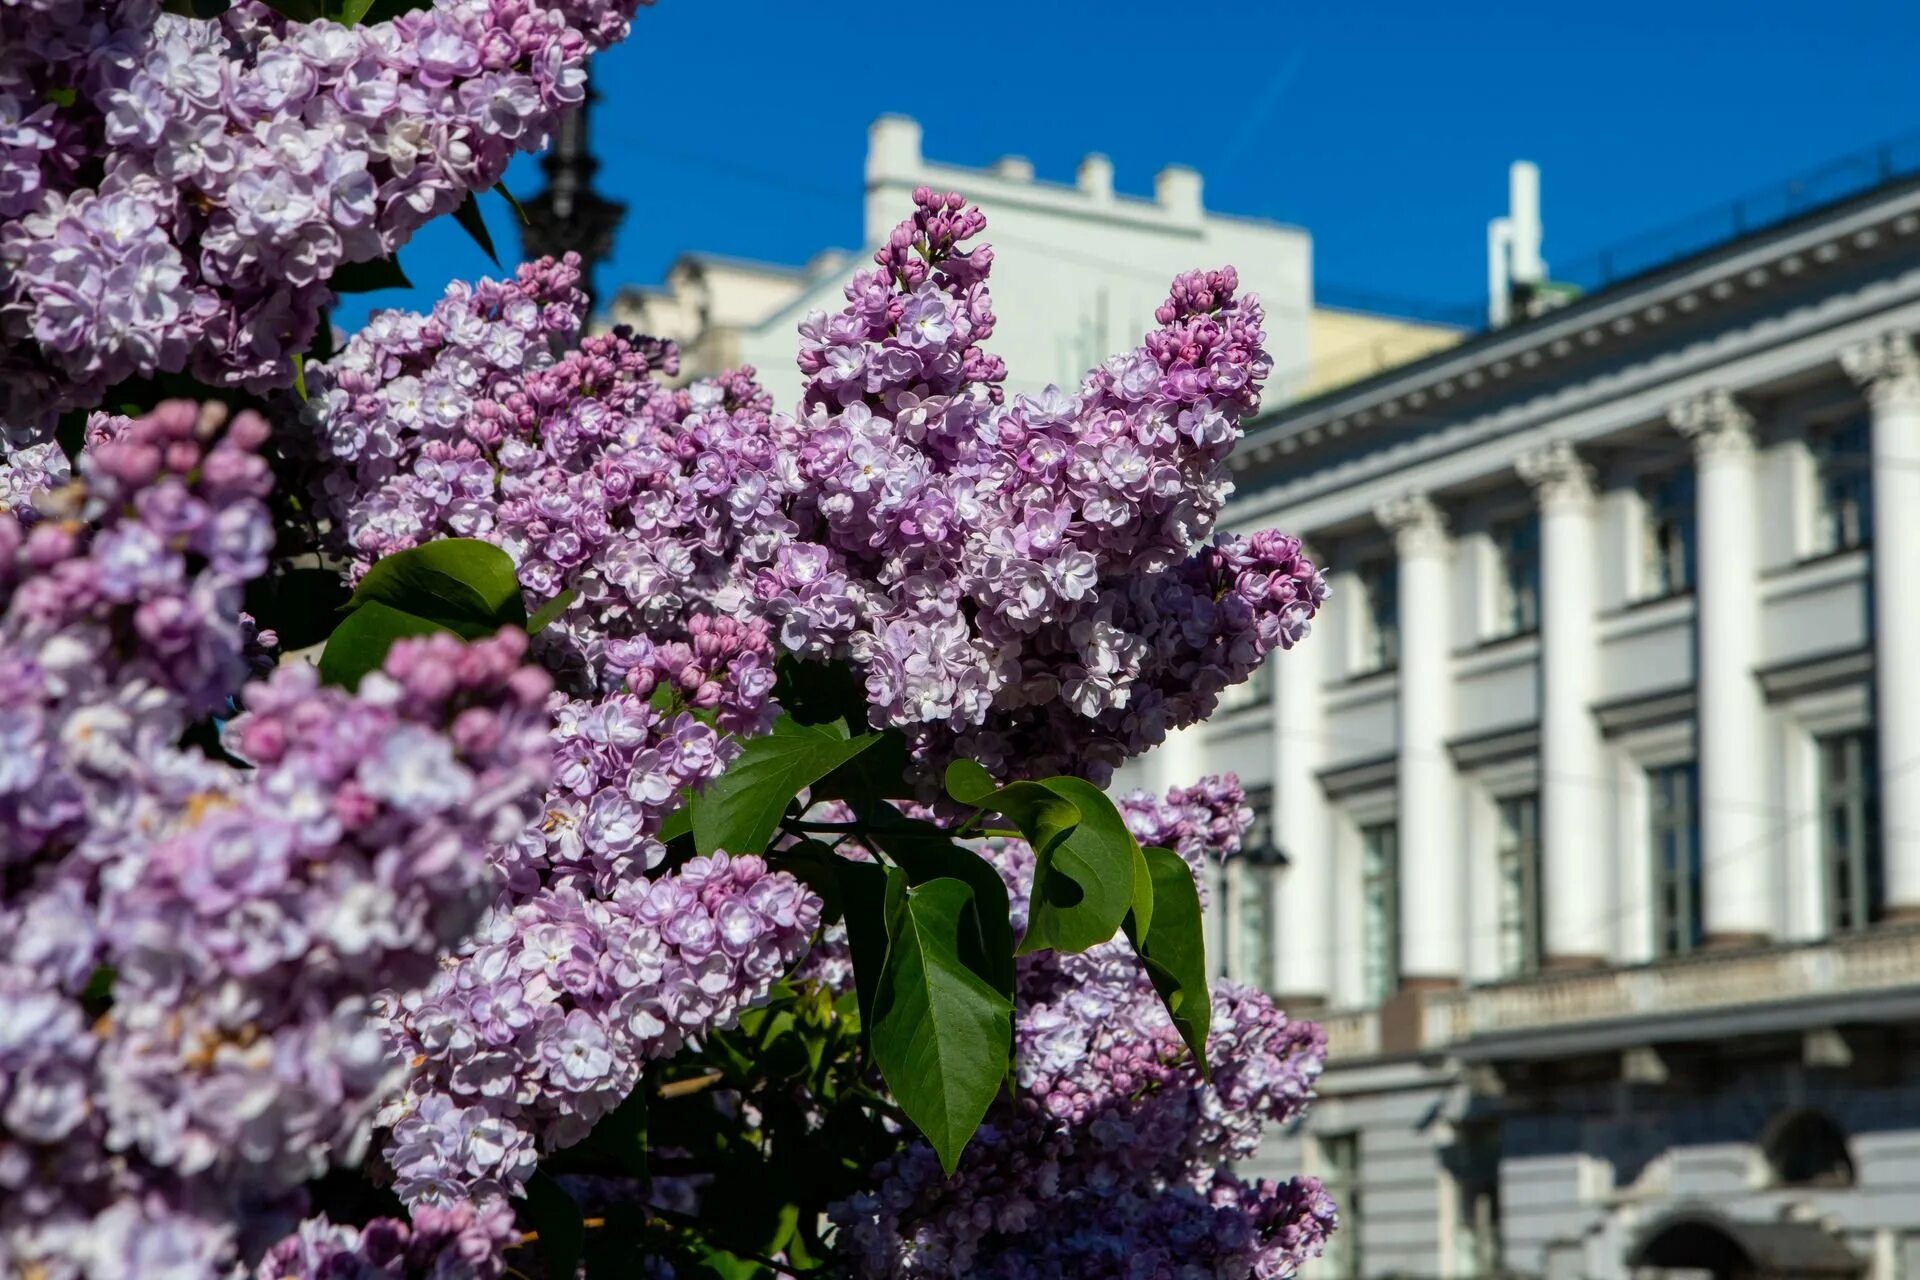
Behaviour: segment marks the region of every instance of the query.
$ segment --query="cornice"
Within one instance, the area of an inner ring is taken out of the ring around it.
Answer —
[[[1410,415],[1444,414],[1454,403],[1471,400],[1515,381],[1519,374],[1549,373],[1676,320],[1730,310],[1900,240],[1920,241],[1920,179],[1846,207],[1810,224],[1794,224],[1731,242],[1641,281],[1602,291],[1563,310],[1449,350],[1294,409],[1284,408],[1255,426],[1228,460],[1236,473],[1256,470],[1347,437],[1390,427]]]

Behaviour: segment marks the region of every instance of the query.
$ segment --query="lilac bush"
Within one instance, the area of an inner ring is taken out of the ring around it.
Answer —
[[[1246,1182],[1231,1170],[1308,1101],[1325,1046],[1317,1030],[1205,970],[1195,872],[1236,849],[1250,816],[1231,778],[1112,802],[1087,783],[1212,712],[1220,692],[1304,636],[1327,588],[1291,537],[1218,533],[1228,455],[1269,371],[1259,306],[1228,269],[1178,276],[1143,340],[1067,389],[1005,396],[980,210],[924,189],[835,313],[800,327],[801,400],[779,407],[744,368],[682,386],[672,345],[622,330],[591,337],[575,258],[449,289],[428,314],[379,313],[332,358],[305,358],[346,268],[388,259],[418,225],[484,191],[582,95],[587,55],[624,35],[637,0],[455,0],[380,4],[376,22],[295,21],[261,0],[188,19],[147,0],[0,3],[0,1053],[0,1271],[46,1277],[499,1277],[850,1268],[867,1275],[1287,1275],[1323,1241],[1334,1211],[1313,1181]],[[189,375],[202,389],[129,416],[74,411],[152,396],[155,375]],[[950,1080],[956,1026],[1007,1056]],[[1051,880],[1079,875],[1079,906],[1049,908]],[[903,1044],[941,1069],[903,1072]],[[1048,945],[1013,960],[1020,929]]]

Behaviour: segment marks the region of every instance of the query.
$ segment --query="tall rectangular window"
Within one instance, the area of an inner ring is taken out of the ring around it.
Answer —
[[[1703,937],[1703,877],[1697,805],[1697,767],[1689,763],[1651,769],[1648,775],[1651,813],[1650,840],[1653,853],[1654,909],[1657,953],[1665,957],[1693,952]]]
[[[1329,1234],[1323,1255],[1323,1274],[1335,1280],[1357,1280],[1362,1274],[1363,1208],[1360,1184],[1360,1146],[1358,1133],[1320,1134],[1316,1138],[1318,1175],[1326,1191],[1336,1204],[1339,1215],[1339,1229]]]
[[[1817,475],[1814,553],[1823,555],[1866,545],[1871,535],[1871,488],[1870,427],[1866,419],[1854,419],[1813,432],[1809,439]]]
[[[1232,870],[1233,908],[1237,926],[1237,952],[1230,976],[1272,994],[1277,984],[1275,953],[1278,926],[1277,913],[1278,879],[1283,869],[1272,831],[1272,794],[1264,789],[1248,793],[1247,802],[1255,817],[1242,841],[1241,854],[1228,864]]]
[[[1539,627],[1540,569],[1539,523],[1536,516],[1530,514],[1521,518],[1496,522],[1489,530],[1496,556],[1498,576],[1496,584],[1496,634],[1500,636],[1521,635],[1535,630]]]
[[[1695,579],[1695,477],[1691,468],[1683,468],[1644,484],[1641,489],[1644,523],[1645,595],[1651,599],[1675,594],[1691,588]]]
[[[1363,980],[1368,1000],[1376,1002],[1386,999],[1398,989],[1400,970],[1398,854],[1397,823],[1381,823],[1362,828]]]
[[[1542,901],[1538,794],[1526,794],[1498,800],[1499,828],[1497,851],[1499,881],[1498,918],[1499,956],[1503,977],[1537,972],[1542,961]]]
[[[1362,673],[1392,669],[1397,666],[1400,646],[1398,609],[1397,566],[1393,560],[1378,560],[1363,563],[1356,572],[1362,598],[1359,669]]]
[[[1455,1219],[1453,1235],[1455,1251],[1455,1277],[1492,1280],[1503,1271],[1499,1185],[1500,1146],[1498,1122],[1476,1121],[1461,1123],[1458,1139],[1446,1158],[1455,1186]]]
[[[1821,833],[1829,930],[1838,932],[1862,929],[1880,918],[1885,900],[1878,823],[1877,784],[1874,742],[1870,732],[1860,731],[1819,738]]]

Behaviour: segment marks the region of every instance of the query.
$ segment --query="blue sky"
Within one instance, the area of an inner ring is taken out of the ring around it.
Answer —
[[[1524,157],[1542,165],[1546,257],[1553,267],[1920,128],[1920,4],[1912,0],[1612,0],[1611,4],[1422,2],[1363,3],[980,0],[950,8],[868,0],[664,0],[639,14],[633,35],[595,63],[604,102],[594,117],[603,188],[630,206],[612,262],[598,276],[603,296],[622,282],[655,282],[680,251],[703,250],[791,263],[859,240],[865,126],[884,111],[920,118],[929,158],[978,166],[1010,152],[1032,158],[1041,177],[1067,182],[1083,152],[1110,154],[1120,190],[1146,194],[1160,165],[1180,161],[1203,171],[1209,208],[1286,220],[1313,233],[1319,284],[1437,304],[1472,305],[1484,295],[1484,222],[1504,210],[1506,163]],[[355,328],[369,307],[428,300],[449,280],[492,268],[446,219],[426,229],[400,256],[417,290],[347,300],[337,321]],[[504,201],[483,201],[504,257],[518,252]],[[507,185],[524,197],[542,186],[536,163],[523,158]]]

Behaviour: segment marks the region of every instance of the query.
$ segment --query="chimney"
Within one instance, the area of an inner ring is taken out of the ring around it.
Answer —
[[[922,166],[922,127],[916,120],[902,115],[888,114],[878,117],[870,126],[866,176],[869,186],[890,178],[908,182],[915,181]]]
[[[1502,328],[1516,317],[1516,305],[1520,318],[1536,313],[1532,306],[1536,292],[1547,281],[1546,265],[1541,255],[1543,234],[1540,210],[1540,178],[1538,166],[1528,161],[1514,161],[1509,169],[1509,211],[1506,216],[1493,219],[1488,223],[1488,326]]]
[[[1160,206],[1176,218],[1198,222],[1203,215],[1201,174],[1187,166],[1169,165],[1155,175],[1155,199]]]
[[[1080,161],[1076,175],[1077,187],[1084,194],[1095,200],[1103,201],[1110,200],[1113,195],[1113,164],[1106,155],[1091,152]]]

